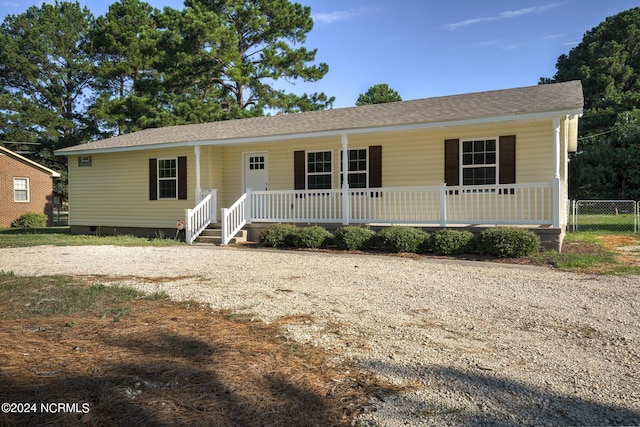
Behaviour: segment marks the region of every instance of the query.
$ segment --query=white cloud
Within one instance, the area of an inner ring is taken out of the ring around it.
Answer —
[[[329,24],[359,16],[361,16],[370,13],[371,10],[367,8],[360,8],[358,9],[353,9],[337,11],[322,13],[312,13],[312,17],[315,23]]]
[[[502,49],[507,50],[515,50],[521,48],[522,45],[517,43],[510,43],[512,44],[508,44]]]
[[[503,43],[503,40],[490,40],[469,44],[467,47],[473,48],[488,47],[497,45]]]
[[[508,19],[509,18],[513,18],[525,15],[535,12],[539,8],[533,7],[529,7],[531,8],[525,8],[513,11],[506,11],[499,14],[499,17],[502,18]]]
[[[498,18],[492,17],[485,17],[481,18],[478,18],[470,19],[463,21],[446,25],[445,27],[450,30],[454,30],[458,28],[482,22],[488,22],[496,20]]]
[[[479,23],[499,20],[516,18],[534,13],[541,13],[562,5],[559,3],[551,3],[549,4],[540,6],[524,8],[516,10],[502,12],[495,16],[475,18],[469,19],[462,21],[445,25],[445,28],[449,30],[455,30],[462,27]]]

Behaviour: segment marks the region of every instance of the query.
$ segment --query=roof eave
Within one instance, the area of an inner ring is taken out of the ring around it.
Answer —
[[[582,115],[583,107],[575,107],[553,111],[532,112],[522,113],[514,113],[498,116],[491,116],[433,122],[427,122],[359,128],[331,129],[333,130],[262,136],[257,136],[211,140],[184,141],[130,146],[70,150],[66,149],[57,150],[53,153],[58,156],[79,155],[123,152],[210,145],[226,145],[254,143],[263,143],[286,140],[362,134],[377,132],[387,132],[451,127],[476,125],[514,121],[538,120],[548,118],[554,118],[559,116]]]
[[[47,173],[53,177],[57,178],[61,176],[59,173],[40,164],[31,160],[12,151],[0,146],[0,150],[17,159],[23,161],[33,167],[41,170]]]

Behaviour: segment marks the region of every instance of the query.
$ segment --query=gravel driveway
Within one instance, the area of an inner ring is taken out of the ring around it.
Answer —
[[[640,276],[614,277],[560,273],[546,268],[382,256],[206,247],[44,247],[0,249],[0,269],[24,275],[63,274],[96,276],[103,283],[122,283],[147,291],[164,291],[177,300],[191,299],[209,303],[212,307],[253,313],[257,317],[268,321],[284,315],[304,315],[288,327],[287,333],[296,340],[322,346],[396,383],[417,385],[414,392],[380,401],[360,419],[360,425],[398,426],[461,425],[640,425]]]

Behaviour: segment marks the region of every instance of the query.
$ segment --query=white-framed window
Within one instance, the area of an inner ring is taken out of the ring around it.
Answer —
[[[158,199],[178,199],[178,173],[177,158],[169,158],[167,159],[158,159],[157,172],[158,170]]]
[[[348,178],[349,188],[368,188],[368,175],[369,171],[368,162],[368,148],[359,148],[357,149],[348,149]],[[340,167],[342,173],[343,165],[342,157],[343,153],[341,150],[341,158]],[[341,177],[341,183],[342,181],[342,175]]]
[[[78,167],[88,167],[92,166],[92,157],[90,156],[79,156],[78,159]]]
[[[332,151],[309,151],[305,153],[307,157],[306,166],[307,189],[311,190],[320,189],[331,189],[332,187],[333,176],[332,171]]]
[[[498,137],[482,138],[461,140],[461,165],[460,169],[462,185],[493,185],[497,183],[498,171]]]
[[[250,156],[249,159],[249,169],[252,170],[264,170],[266,162],[265,161],[265,156],[261,155],[262,156]]]
[[[29,182],[29,178],[23,177],[14,177],[14,202],[30,202]]]

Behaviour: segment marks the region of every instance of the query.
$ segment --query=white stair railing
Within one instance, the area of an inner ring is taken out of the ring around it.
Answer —
[[[217,222],[217,190],[212,190],[192,209],[186,209],[185,212],[186,221],[185,228],[186,242],[188,245],[192,245],[196,238],[213,222]]]
[[[250,211],[251,189],[247,189],[245,194],[242,195],[231,207],[222,209],[221,219],[222,239],[222,245],[227,245],[230,241],[250,220]]]

